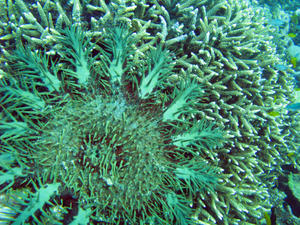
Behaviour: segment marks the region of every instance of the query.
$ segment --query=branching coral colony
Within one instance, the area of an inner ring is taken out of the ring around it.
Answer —
[[[264,214],[285,198],[275,186],[276,179],[284,173],[283,166],[298,161],[299,120],[295,112],[287,113],[285,106],[294,99],[293,80],[287,72],[277,70],[275,65],[283,64],[271,39],[275,31],[270,27],[263,11],[250,5],[248,0],[139,0],[83,0],[66,1],[54,0],[25,1],[21,0],[2,0],[0,4],[0,54],[1,107],[1,197],[7,196],[6,204],[1,198],[1,208],[14,204],[13,209],[7,210],[7,215],[14,215],[15,222],[27,219],[30,223],[65,223],[118,223],[180,223],[213,224],[263,224]],[[226,130],[226,145],[222,147],[221,132],[217,128]],[[27,207],[32,202],[40,202],[34,207]],[[116,155],[106,155],[102,153],[114,151]],[[106,164],[113,156],[115,164]],[[214,179],[204,179],[207,173]],[[139,175],[147,170],[150,175]],[[272,112],[277,112],[278,116],[271,116]],[[214,121],[218,125],[211,124],[206,121]],[[212,130],[217,137],[212,138]],[[101,172],[98,168],[108,168]],[[134,151],[129,147],[135,144]]]
[[[131,48],[134,41],[129,30],[123,25],[115,25],[97,45],[92,46],[80,26],[73,25],[61,32],[65,35],[55,37],[62,46],[59,54],[47,55],[40,49],[36,51],[19,43],[17,48],[10,62],[13,74],[1,79],[1,168],[1,186],[6,198],[6,205],[10,208],[7,213],[15,215],[5,220],[18,224],[28,223],[43,224],[86,224],[100,222],[119,224],[187,224],[196,223],[197,196],[214,190],[221,174],[206,162],[202,155],[202,149],[214,149],[223,145],[224,139],[222,131],[200,118],[195,109],[203,96],[204,90],[194,80],[186,80],[177,85],[166,81],[166,77],[172,73],[172,62],[171,53],[161,45],[149,51],[148,55],[137,65],[132,63],[134,53]]]

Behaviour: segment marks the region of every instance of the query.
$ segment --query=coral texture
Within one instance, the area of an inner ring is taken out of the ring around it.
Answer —
[[[60,221],[74,213],[65,197],[70,193],[78,211],[77,219],[83,216],[87,220],[119,223],[238,224],[260,224],[264,213],[270,209],[270,190],[281,171],[281,165],[292,161],[289,155],[297,151],[297,124],[291,122],[296,117],[295,113],[287,114],[285,107],[293,99],[292,80],[285,71],[277,71],[274,65],[281,62],[272,40],[272,31],[264,17],[263,12],[248,5],[246,1],[231,0],[173,1],[169,0],[137,1],[85,1],[75,0],[62,7],[65,2],[53,1],[41,1],[31,4],[18,0],[1,1],[1,42],[3,58],[2,76],[1,117],[2,159],[12,161],[1,172],[8,178],[3,185],[8,196],[14,196],[13,189],[40,184],[33,189],[32,197],[44,185],[58,182],[62,184],[60,190],[50,202],[56,206],[48,207],[47,216],[54,209],[63,208],[56,221]],[[42,212],[40,217],[34,219],[41,221],[45,219]],[[280,116],[271,116],[274,111],[279,112]],[[222,146],[225,136],[228,141]]]

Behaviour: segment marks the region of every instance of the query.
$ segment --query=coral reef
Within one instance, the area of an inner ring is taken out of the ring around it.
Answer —
[[[299,182],[300,184],[300,178],[299,174],[292,174],[292,172],[289,176],[289,181],[288,183],[289,187],[291,190],[294,196],[299,200],[300,200],[300,187]]]
[[[299,1],[295,0],[277,0],[273,1],[269,0],[257,0],[255,1],[261,4],[266,4],[272,7],[277,8],[292,9],[296,9],[300,7],[300,5]]]
[[[64,184],[59,195],[65,201],[63,192],[72,193],[79,212],[78,216],[110,222],[147,223],[260,224],[264,213],[271,209],[270,192],[282,170],[281,165],[294,162],[293,153],[297,158],[298,140],[296,112],[288,112],[285,108],[293,99],[293,79],[284,71],[278,71],[274,65],[282,63],[272,39],[272,29],[261,10],[252,7],[245,1],[231,0],[173,1],[169,0],[137,1],[85,1],[75,0],[62,7],[65,2],[53,1],[40,1],[32,4],[17,0],[1,1],[1,27],[2,69],[2,104],[7,106],[1,114],[2,155],[18,153],[10,168],[2,167],[5,174],[10,171],[10,179],[3,184],[7,189],[22,187],[19,180],[24,182],[35,181],[35,176],[42,176],[42,185],[58,182]],[[223,138],[219,135],[213,136],[212,131],[221,132],[206,121],[212,122],[226,131],[227,141],[223,147]],[[71,207],[64,202],[62,208]]]

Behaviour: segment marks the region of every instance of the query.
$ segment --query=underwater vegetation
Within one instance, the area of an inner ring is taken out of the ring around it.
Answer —
[[[1,220],[17,224],[25,222],[33,224],[265,224],[265,215],[271,215],[271,208],[285,198],[278,189],[277,178],[283,174],[282,165],[299,162],[297,111],[286,110],[288,105],[295,102],[294,78],[281,59],[273,40],[274,28],[268,22],[263,9],[251,7],[248,1],[232,0],[194,1],[143,0],[79,1],[37,1],[8,0],[0,2],[0,45],[1,49],[0,90],[1,113],[0,136],[1,151],[0,160]]]

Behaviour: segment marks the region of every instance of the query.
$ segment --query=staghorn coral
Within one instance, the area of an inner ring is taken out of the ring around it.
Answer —
[[[274,180],[281,172],[281,165],[292,161],[287,155],[296,151],[299,146],[295,140],[298,136],[297,124],[291,121],[296,120],[296,113],[288,114],[284,108],[293,98],[292,80],[285,72],[277,71],[273,66],[281,61],[276,52],[276,47],[272,42],[272,31],[260,10],[253,8],[244,1],[231,0],[197,1],[98,1],[74,1],[63,10],[60,2],[41,2],[31,5],[19,0],[12,5],[12,1],[2,2],[7,8],[7,13],[2,13],[2,36],[3,54],[9,57],[14,46],[14,39],[27,43],[34,47],[46,46],[48,55],[62,55],[65,50],[59,42],[57,36],[62,35],[63,28],[75,23],[88,28],[86,34],[94,43],[97,38],[101,40],[110,29],[115,20],[124,23],[134,32],[131,36],[135,44],[132,48],[133,53],[128,55],[136,66],[129,70],[128,74],[135,74],[139,65],[146,65],[149,58],[149,50],[160,43],[173,52],[174,68],[165,81],[158,84],[160,90],[164,90],[154,97],[156,103],[164,105],[171,100],[169,88],[185,80],[194,79],[205,88],[206,95],[199,102],[195,102],[196,109],[186,115],[186,119],[192,119],[196,114],[200,118],[213,121],[228,130],[230,139],[226,146],[215,151],[208,148],[201,149],[200,156],[211,164],[222,170],[222,181],[213,192],[202,193],[197,200],[197,209],[195,213],[198,223],[221,224],[257,224],[263,216],[263,212],[271,208],[268,189],[274,185]],[[109,60],[102,58],[93,62],[93,67],[101,69]],[[267,113],[278,110],[281,116],[273,117]],[[180,134],[176,138],[183,141],[186,135]],[[107,86],[107,79],[102,79],[101,86]],[[128,76],[129,81],[134,84],[139,82]],[[94,51],[98,52],[102,49],[96,44]],[[165,199],[172,199],[172,193]]]

